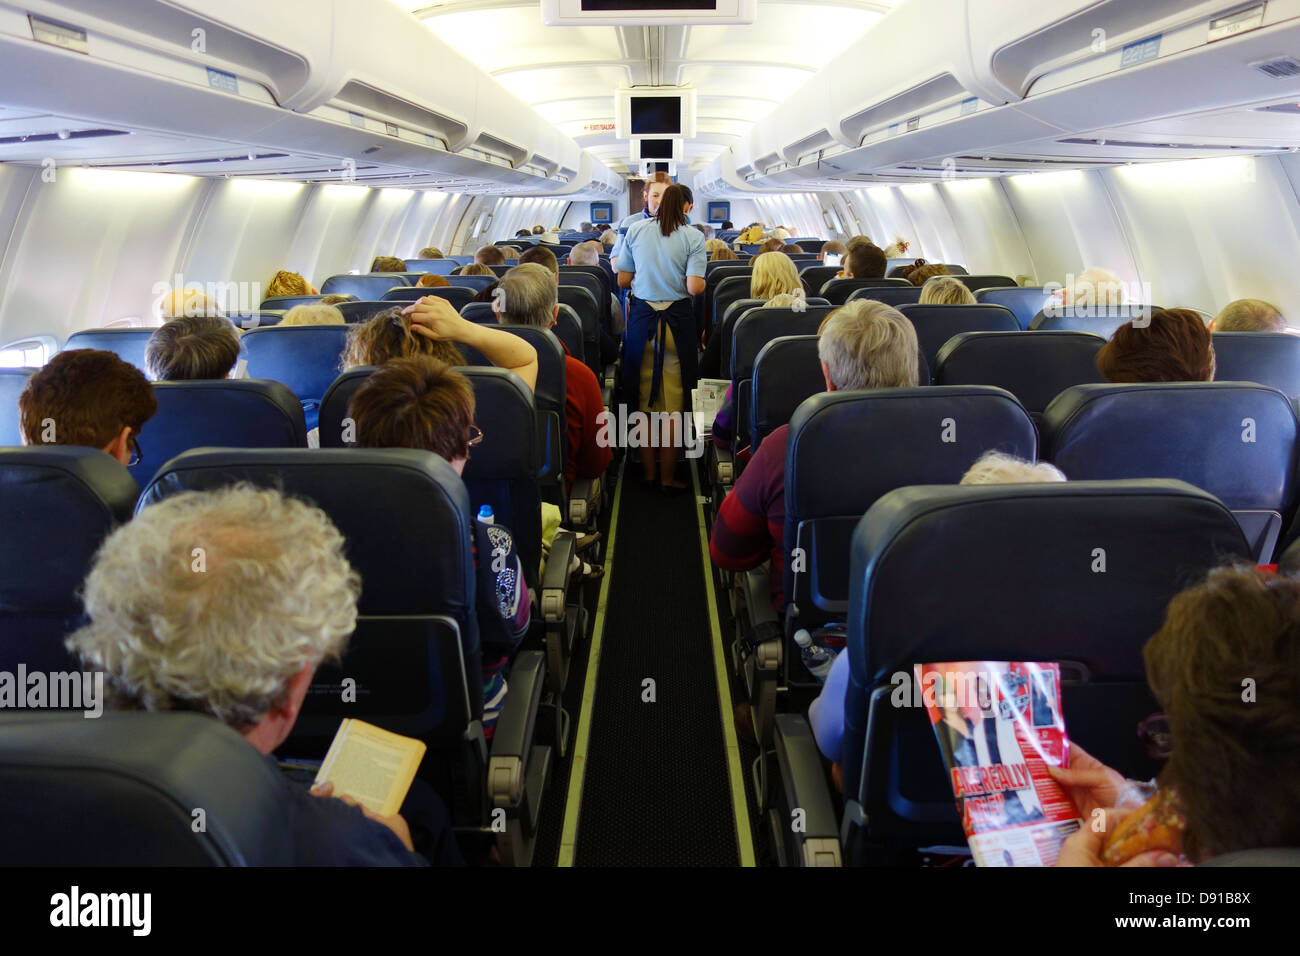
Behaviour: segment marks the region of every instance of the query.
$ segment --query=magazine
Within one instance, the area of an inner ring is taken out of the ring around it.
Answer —
[[[1052,866],[1058,859],[1062,842],[1079,828],[1081,820],[1071,801],[1047,772],[1047,766],[1068,766],[1069,743],[1061,711],[1059,665],[1052,663],[978,661],[916,664],[915,676],[948,772],[962,823],[976,866]]]

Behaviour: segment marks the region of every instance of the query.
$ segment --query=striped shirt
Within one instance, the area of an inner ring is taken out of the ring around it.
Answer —
[[[784,608],[783,580],[785,559],[784,532],[785,508],[784,494],[785,464],[789,427],[783,424],[764,439],[720,508],[710,539],[710,555],[715,565],[726,570],[743,571],[757,567],[767,560],[771,560],[772,606],[780,613]]]

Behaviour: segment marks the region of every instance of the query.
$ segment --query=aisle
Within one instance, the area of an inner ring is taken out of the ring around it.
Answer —
[[[612,564],[592,700],[585,700],[577,745],[582,786],[578,818],[565,820],[566,834],[577,834],[569,854],[561,850],[561,865],[736,865],[753,860],[742,793],[743,850],[738,844],[735,804],[737,767],[734,733],[724,733],[719,696],[710,601],[701,555],[700,513],[692,493],[670,499],[640,486],[638,467],[628,466],[621,490]]]

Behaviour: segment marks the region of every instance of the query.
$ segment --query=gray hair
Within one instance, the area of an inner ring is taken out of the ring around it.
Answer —
[[[323,511],[274,491],[243,484],[208,492],[187,492],[149,506],[105,539],[85,583],[85,610],[91,622],[68,638],[65,645],[91,667],[104,672],[116,693],[148,711],[200,710],[236,729],[251,727],[285,699],[289,680],[306,665],[340,657],[355,626],[361,581],[344,556],[344,538]]]
[[[961,485],[974,485],[1066,482],[1066,477],[1058,468],[1047,462],[1030,462],[1011,455],[990,450],[984,454],[969,468],[960,481]]]
[[[1213,332],[1284,332],[1288,326],[1280,310],[1268,302],[1257,299],[1240,299],[1229,303],[1213,320]]]
[[[558,288],[555,275],[546,267],[536,263],[525,263],[509,270],[501,280],[494,295],[494,307],[499,310],[499,320],[506,323],[550,328],[555,319],[555,310],[558,299]]]
[[[298,305],[289,310],[280,321],[279,326],[336,325],[347,324],[341,311],[332,305],[325,305],[318,303]]]
[[[240,345],[239,333],[231,321],[225,318],[199,315],[172,319],[166,322],[151,335],[146,346],[145,360],[149,377],[156,381],[167,381],[226,378],[238,360]]]
[[[919,347],[915,330],[910,321],[894,308],[876,300],[853,300],[830,314],[821,324],[818,348],[819,358],[827,367],[831,381],[838,390],[853,390],[892,387],[913,387],[917,385],[919,366]]]
[[[595,240],[589,240],[573,246],[569,258],[571,264],[595,266],[599,264],[599,258],[601,250],[601,244]]]

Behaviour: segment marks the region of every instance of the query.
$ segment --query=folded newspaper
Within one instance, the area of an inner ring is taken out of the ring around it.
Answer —
[[[692,408],[696,425],[696,433],[702,435],[710,435],[713,423],[718,411],[724,403],[725,394],[730,384],[730,380],[699,379],[696,388],[692,390]]]
[[[1081,820],[1071,801],[1048,773],[1047,766],[1068,766],[1068,741],[1060,705],[1060,677],[1057,663],[983,662],[916,664],[915,675],[948,772],[962,823],[976,866],[1052,866],[1058,859],[1062,842],[1079,828]]]

